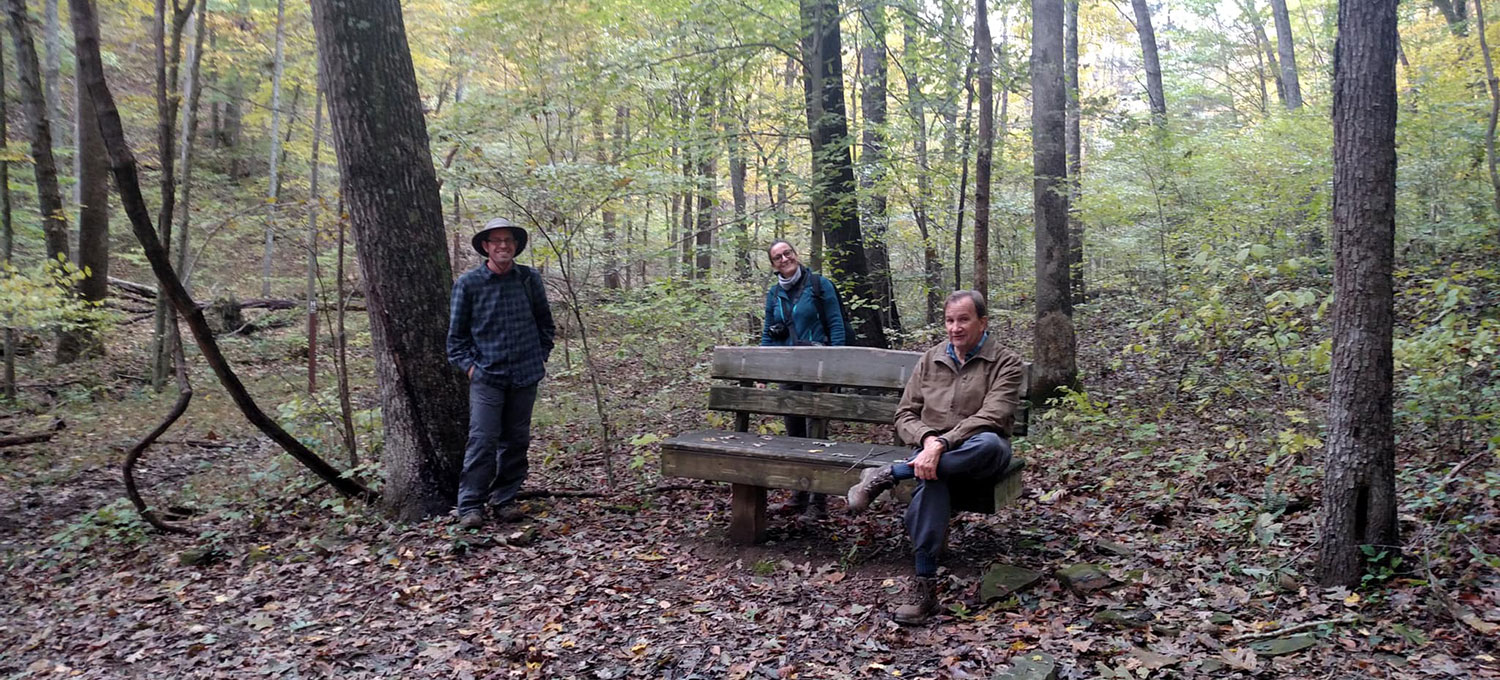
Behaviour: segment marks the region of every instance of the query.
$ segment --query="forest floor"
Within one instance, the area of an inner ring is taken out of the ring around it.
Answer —
[[[556,356],[537,412],[528,520],[469,533],[445,517],[406,526],[330,495],[244,423],[207,371],[194,372],[198,395],[184,420],[147,457],[139,472],[145,496],[184,515],[195,536],[162,535],[147,529],[124,499],[118,470],[125,449],[165,413],[173,397],[145,389],[140,347],[111,346],[113,358],[65,369],[23,361],[24,409],[0,415],[0,434],[34,431],[59,418],[66,426],[50,442],[0,449],[0,677],[367,677],[954,678],[1031,677],[1012,667],[1052,659],[1061,678],[1500,678],[1496,647],[1500,610],[1495,486],[1478,481],[1495,472],[1482,461],[1439,485],[1466,452],[1399,451],[1405,560],[1355,590],[1319,587],[1314,579],[1319,447],[1276,461],[1266,455],[1275,434],[1255,404],[1174,407],[1155,367],[1115,362],[1133,332],[1124,314],[1119,322],[1094,318],[1080,359],[1093,398],[1037,422],[1017,452],[1028,461],[1023,499],[995,515],[956,518],[939,592],[944,611],[928,626],[902,627],[889,615],[912,562],[897,508],[887,503],[855,519],[833,498],[826,521],[776,520],[765,544],[743,549],[726,542],[728,490],[711,484],[659,478],[653,439],[703,425],[707,351],[641,353],[604,339],[599,354],[616,430],[628,441],[610,461],[618,484],[608,488],[589,389],[577,355]],[[304,381],[295,330],[224,343],[269,412],[291,399]],[[981,600],[978,584],[996,563],[1038,572],[1036,584],[992,603]],[[1097,564],[1110,581],[1099,589],[1065,587],[1055,573],[1077,564]],[[368,357],[354,357],[362,406],[374,399]],[[1000,340],[1024,350],[1031,340],[997,322]],[[334,442],[326,427],[302,428],[304,439]],[[314,420],[294,404],[281,408],[280,418]],[[548,494],[568,490],[603,492],[598,498]]]

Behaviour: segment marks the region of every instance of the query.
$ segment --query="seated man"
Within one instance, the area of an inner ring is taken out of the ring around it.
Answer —
[[[901,441],[920,448],[909,461],[881,468],[867,468],[848,493],[847,506],[851,512],[862,512],[878,495],[905,479],[917,478],[920,482],[905,515],[905,524],[914,548],[916,568],[909,600],[895,611],[895,619],[902,624],[920,624],[937,611],[936,586],[937,557],[943,548],[952,511],[950,481],[994,480],[1006,469],[1011,457],[1010,436],[1019,401],[1019,391],[1024,369],[1021,358],[989,336],[986,303],[980,292],[965,290],[952,293],[945,302],[944,315],[948,340],[924,352],[907,384],[895,416],[895,425]]]

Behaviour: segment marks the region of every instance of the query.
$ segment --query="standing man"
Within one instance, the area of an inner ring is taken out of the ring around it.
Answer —
[[[524,515],[514,500],[527,475],[531,417],[539,383],[545,373],[544,365],[554,345],[555,327],[539,273],[513,261],[527,247],[528,233],[505,217],[491,220],[472,237],[472,247],[486,258],[483,264],[463,274],[453,286],[447,344],[448,360],[469,377],[469,433],[461,477],[457,508],[462,529],[482,527],[487,505],[499,521],[517,521]]]
[[[1024,368],[1021,358],[989,336],[985,298],[976,291],[964,290],[949,294],[943,310],[948,340],[923,353],[906,387],[894,420],[899,437],[918,449],[910,460],[881,468],[867,468],[861,475],[861,481],[849,490],[846,503],[851,512],[863,512],[878,495],[906,479],[919,479],[918,487],[905,514],[905,524],[915,552],[915,576],[906,601],[893,614],[897,623],[920,624],[937,611],[936,582],[937,558],[944,545],[952,510],[951,482],[996,479],[1008,466],[1011,456],[1010,440]]]

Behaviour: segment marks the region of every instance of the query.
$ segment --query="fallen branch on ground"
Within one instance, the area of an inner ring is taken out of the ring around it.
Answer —
[[[0,437],[0,448],[48,441],[59,431],[65,428],[64,420],[56,420],[45,430],[33,433]]]
[[[1328,624],[1344,624],[1353,623],[1361,619],[1358,615],[1351,614],[1339,618],[1318,620],[1305,622],[1294,625],[1281,627],[1273,630],[1245,634],[1225,639],[1224,643],[1231,643],[1244,641],[1278,637],[1292,633],[1317,627]]]

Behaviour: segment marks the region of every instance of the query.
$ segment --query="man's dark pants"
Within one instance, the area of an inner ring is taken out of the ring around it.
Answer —
[[[470,512],[482,511],[485,505],[498,506],[511,503],[527,477],[531,417],[538,390],[538,385],[504,388],[471,380],[469,393],[470,409],[469,433],[462,472],[457,510],[461,516]]]
[[[937,465],[937,480],[919,480],[919,485],[905,514],[905,523],[916,555],[916,575],[921,576],[935,576],[938,555],[942,552],[952,514],[954,485],[961,481],[997,479],[1009,464],[1012,453],[1010,442],[1005,438],[990,431],[971,436],[955,448],[942,454]],[[898,479],[912,477],[910,465],[896,464],[892,469]]]

